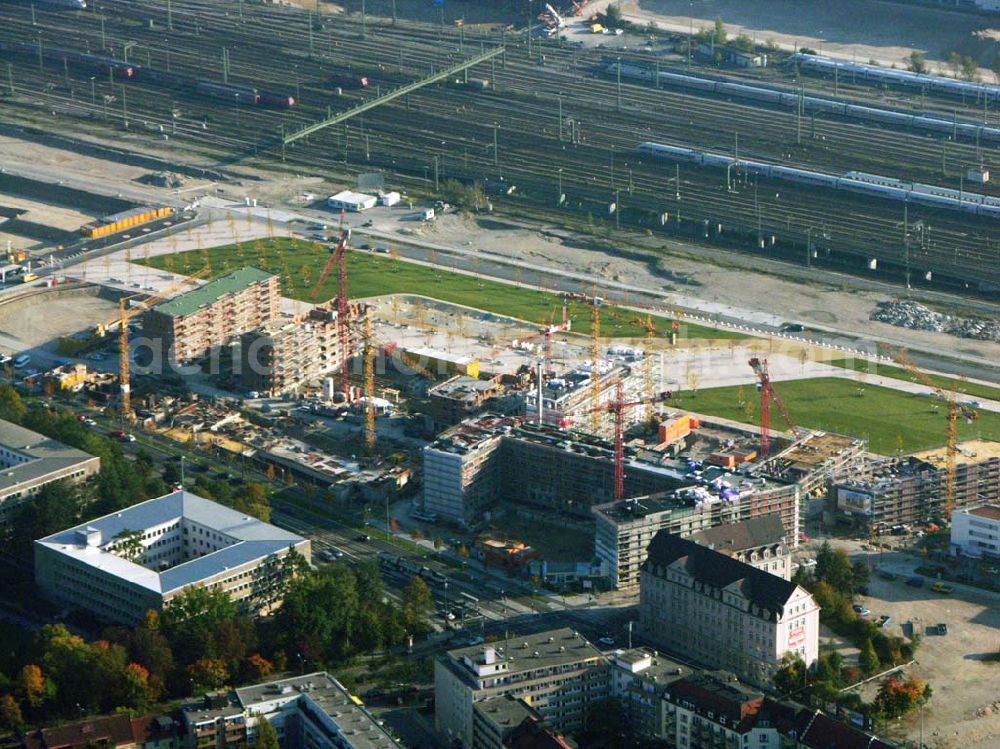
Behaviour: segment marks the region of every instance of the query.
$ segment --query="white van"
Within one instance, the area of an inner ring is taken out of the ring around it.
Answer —
[[[31,357],[27,354],[22,354],[14,359],[14,366],[19,369],[26,367],[31,361]]]

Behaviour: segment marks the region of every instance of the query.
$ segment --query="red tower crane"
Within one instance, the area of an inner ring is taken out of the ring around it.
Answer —
[[[346,250],[351,234],[350,229],[344,226],[345,214],[342,209],[340,219],[339,238],[328,258],[316,283],[311,291],[310,298],[315,301],[322,286],[336,265],[338,273],[338,284],[335,308],[337,313],[337,327],[339,343],[343,357],[340,374],[340,386],[347,402],[351,402],[349,375],[349,355],[350,339],[348,325],[349,308],[347,290]]]
[[[614,498],[616,502],[624,498],[624,415],[626,410],[630,408],[664,401],[672,398],[672,393],[668,391],[663,391],[652,396],[634,401],[626,402],[624,398],[624,388],[620,379],[616,384],[616,395],[615,400],[591,409],[585,413],[603,412],[612,414],[615,428],[614,449]]]
[[[760,458],[766,458],[769,453],[770,436],[769,432],[770,424],[770,405],[773,401],[791,430],[795,432],[797,428],[784,405],[774,390],[768,371],[767,360],[754,357],[749,360],[749,365],[753,370],[759,381],[759,387],[761,399],[761,411]]]

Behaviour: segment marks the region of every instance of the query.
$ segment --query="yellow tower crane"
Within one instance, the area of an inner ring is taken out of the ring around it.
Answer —
[[[127,302],[143,295],[139,294],[119,298],[119,313],[117,322],[119,329],[119,369],[120,391],[120,410],[123,421],[130,421],[132,417],[130,390],[130,355],[128,345],[128,323],[131,318],[147,310],[156,304],[162,301],[185,285],[210,272],[210,268],[206,267],[193,274],[183,278],[166,289],[145,298],[142,305],[129,308]],[[108,326],[115,324],[113,320]]]
[[[375,358],[375,347],[373,341],[372,323],[370,315],[365,315],[364,328],[364,390],[365,404],[364,411],[365,445],[369,455],[374,455],[376,444],[375,421],[375,406],[374,401],[375,393],[374,380]]]
[[[904,350],[898,349],[894,357],[895,361],[902,366],[915,378],[947,402],[947,430],[945,476],[945,505],[944,520],[949,523],[955,502],[956,467],[958,448],[957,422],[960,414],[970,423],[978,419],[978,411],[958,403],[955,388],[944,390],[927,375],[916,367],[908,358]]]

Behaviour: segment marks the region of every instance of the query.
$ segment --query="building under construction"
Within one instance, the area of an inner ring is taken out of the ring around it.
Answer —
[[[829,522],[849,525],[865,532],[885,532],[899,525],[916,525],[946,520],[945,496],[946,492],[946,448],[906,456],[873,460],[862,467],[836,474],[830,479],[827,497]],[[953,510],[1000,501],[1000,443],[982,440],[959,443],[957,451]]]
[[[165,362],[185,363],[202,356],[214,349],[232,343],[244,332],[276,320],[279,313],[279,282],[277,276],[253,267],[244,267],[213,280],[201,286],[155,306],[143,315],[143,331],[146,336],[156,342]]]
[[[641,350],[618,346],[609,348],[605,359],[600,360],[598,367],[599,377],[597,395],[594,390],[592,367],[588,361],[578,368],[557,377],[544,378],[541,389],[542,409],[541,419],[543,424],[561,428],[587,432],[604,439],[613,439],[615,430],[614,417],[610,411],[593,413],[593,409],[611,404],[617,398],[617,386],[621,384],[625,402],[634,402],[650,394],[646,391],[651,387],[653,358],[645,355]],[[634,408],[623,411],[625,430],[645,420],[647,413],[646,408]],[[539,391],[537,387],[525,391],[525,405],[528,415],[537,420]]]
[[[659,531],[685,536],[721,525],[730,524],[768,515],[779,516],[785,537],[795,546],[798,540],[800,491],[797,484],[725,471],[715,465],[678,474],[681,487],[671,491],[599,505],[593,508],[595,520],[595,553],[598,559],[607,563],[612,586],[620,590],[638,590],[640,568],[646,559],[648,546]]]
[[[362,322],[368,311],[367,305],[356,303],[349,304],[348,335],[348,348],[344,351],[339,336],[336,302],[332,301],[324,305],[315,307],[306,314],[284,322],[272,322],[244,333],[240,339],[240,362],[237,377],[242,389],[272,397],[300,391],[307,384],[316,383],[326,375],[340,369],[343,361],[359,354],[363,345]]]
[[[614,449],[612,444],[590,435],[527,422],[522,418],[486,416],[462,423],[446,431],[424,449],[424,499],[427,512],[435,512],[443,519],[468,527],[476,527],[488,520],[490,511],[509,503],[519,503],[550,511],[558,511],[586,519],[590,519],[590,506],[612,500],[614,490]],[[678,485],[675,473],[659,464],[660,454],[626,448],[625,493],[634,496],[666,491]]]

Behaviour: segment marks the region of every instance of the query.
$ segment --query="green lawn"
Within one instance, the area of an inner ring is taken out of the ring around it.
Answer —
[[[900,449],[904,452],[941,447],[945,444],[947,423],[945,402],[936,398],[905,393],[876,385],[864,385],[864,395],[858,396],[859,383],[836,377],[776,382],[775,389],[797,425],[869,439],[872,452],[890,455]],[[751,418],[739,404],[741,389],[737,386],[700,390],[693,394],[689,391],[676,394],[672,403],[687,410],[759,425],[759,395],[754,386],[749,384],[742,387],[742,399],[754,405]],[[979,420],[969,425],[961,419],[958,427],[960,440],[976,438],[1000,440],[1000,414],[981,410]],[[787,427],[777,409],[772,405],[771,422],[774,429],[785,431]]]
[[[561,319],[561,298],[556,294],[439,270],[387,256],[358,251],[348,253],[348,294],[353,298],[399,293],[418,294],[540,324]],[[307,301],[328,256],[327,248],[304,240],[286,239],[269,239],[149,258],[148,264],[156,268],[182,272],[194,272],[204,267],[206,256],[214,272],[219,274],[247,265],[252,265],[281,275],[283,295]],[[645,337],[646,330],[638,313],[605,307],[602,313],[601,333],[608,337]],[[733,339],[745,338],[743,334],[685,323],[680,330],[682,338]],[[567,309],[575,332],[590,333],[591,315],[589,304],[570,302]],[[325,281],[316,298],[321,301],[331,298],[336,292],[337,277],[334,271]],[[653,323],[658,335],[670,331],[670,320],[653,316]]]
[[[867,360],[842,359],[825,362],[831,365],[850,370],[858,370],[871,373],[872,378],[882,376],[907,381],[921,383],[910,372],[901,367],[891,365],[871,363]],[[964,394],[973,397],[982,398],[1000,401],[1000,388],[966,381],[961,379],[927,374],[927,377],[939,387],[946,391],[953,388],[960,396]]]

